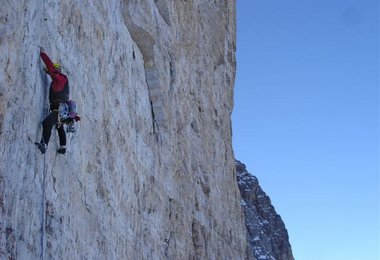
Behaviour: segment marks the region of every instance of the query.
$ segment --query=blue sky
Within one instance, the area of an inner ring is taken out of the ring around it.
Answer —
[[[261,185],[271,198],[276,209],[285,222],[289,233],[294,255],[297,260],[379,260],[379,85],[379,5],[377,0],[237,0],[237,76],[235,84],[235,105],[233,115],[233,144],[236,158],[245,163],[249,171],[258,177]]]

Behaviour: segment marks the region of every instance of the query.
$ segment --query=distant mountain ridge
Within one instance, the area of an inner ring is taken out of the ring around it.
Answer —
[[[280,216],[276,212],[271,203],[270,199],[263,190],[262,190],[256,177],[247,172],[246,166],[236,159],[237,180],[242,199],[241,202],[245,217],[249,247],[247,259],[274,260],[294,260],[288,235],[285,225]]]

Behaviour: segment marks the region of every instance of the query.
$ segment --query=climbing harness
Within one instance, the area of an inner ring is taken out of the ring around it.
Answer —
[[[75,132],[75,128],[74,121],[78,115],[76,109],[76,105],[75,101],[70,100],[62,104],[61,102],[59,105],[58,112],[58,121],[57,126],[59,127],[63,125],[65,125],[66,126],[65,131],[67,133],[73,133]]]
[[[67,103],[60,103],[59,106],[58,111],[59,119],[60,121],[69,118],[69,107]]]

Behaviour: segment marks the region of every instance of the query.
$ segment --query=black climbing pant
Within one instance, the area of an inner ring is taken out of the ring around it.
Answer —
[[[53,111],[46,117],[42,123],[43,127],[43,131],[42,138],[41,142],[43,142],[48,145],[51,136],[51,132],[54,125],[56,126],[56,129],[58,133],[59,138],[60,146],[62,146],[66,145],[66,136],[65,131],[63,125],[59,126],[57,125],[58,121],[58,111]]]

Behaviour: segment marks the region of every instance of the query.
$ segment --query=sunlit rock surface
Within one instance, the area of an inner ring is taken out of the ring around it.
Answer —
[[[235,1],[174,0],[118,1],[15,1],[1,1],[0,17],[0,259],[243,259],[246,253],[246,234],[235,173],[235,165],[231,142],[231,124],[232,98],[235,73]],[[46,156],[41,155],[33,143],[40,140],[41,122],[46,114],[48,79],[43,71],[43,63],[39,56],[39,46],[43,47],[52,59],[61,63],[69,79],[72,99],[76,101],[82,120],[77,126],[77,133],[69,137],[68,152],[64,155],[56,154],[58,139],[54,129]]]

